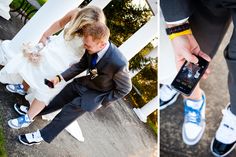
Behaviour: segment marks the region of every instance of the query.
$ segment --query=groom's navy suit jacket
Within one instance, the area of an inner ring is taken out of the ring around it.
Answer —
[[[84,87],[88,89],[77,98],[74,99],[73,102],[79,104],[83,110],[88,111],[95,111],[100,104],[107,105],[111,102],[123,97],[129,93],[132,87],[131,79],[129,74],[128,67],[128,63],[126,59],[114,44],[110,43],[110,45],[108,49],[104,55],[99,61],[96,65],[98,76],[91,80],[91,75],[88,75],[77,78],[75,78],[73,82],[74,86],[73,88],[80,89],[78,88]],[[85,52],[80,61],[72,66],[61,74],[65,81],[68,81],[87,69],[89,69],[91,65],[90,66],[92,55],[88,54],[90,53]]]

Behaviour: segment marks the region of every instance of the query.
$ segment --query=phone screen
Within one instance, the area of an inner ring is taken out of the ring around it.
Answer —
[[[198,56],[197,55],[198,60],[199,60],[197,64],[194,64],[190,62],[185,61],[185,62],[176,76],[171,85],[174,88],[184,94],[188,96],[191,94],[197,84],[204,73],[208,66],[209,62],[202,58]]]

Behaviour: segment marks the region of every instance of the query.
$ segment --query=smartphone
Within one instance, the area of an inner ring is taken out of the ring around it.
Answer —
[[[209,64],[209,62],[199,56],[196,56],[198,59],[199,60],[197,64],[194,64],[190,62],[185,61],[185,62],[178,73],[177,74],[171,85],[173,88],[187,96],[191,95],[191,94],[199,81],[203,75],[207,68]]]
[[[44,84],[51,88],[54,88],[54,86],[53,82],[49,81],[51,80],[45,79],[44,80]]]

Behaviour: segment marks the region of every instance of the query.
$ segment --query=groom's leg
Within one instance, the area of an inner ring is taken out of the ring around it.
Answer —
[[[79,92],[77,90],[76,92],[75,84],[76,83],[72,82],[70,83],[64,87],[60,93],[54,97],[52,101],[38,114],[40,115],[44,115],[55,111],[60,109],[65,105],[73,100],[74,98],[79,96]]]
[[[59,114],[56,115],[56,116],[47,126],[40,130],[41,135],[44,140],[45,141],[49,143],[65,128],[71,123],[75,120],[80,116],[85,113],[85,111],[81,109],[80,104],[80,100],[79,102],[80,97],[76,97],[77,101],[76,102],[74,101],[67,104],[63,107]]]

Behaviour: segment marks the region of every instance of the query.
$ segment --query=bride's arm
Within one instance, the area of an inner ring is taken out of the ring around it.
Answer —
[[[44,45],[48,37],[54,34],[55,33],[56,33],[62,29],[63,29],[66,24],[73,19],[73,16],[78,12],[78,8],[76,8],[74,9],[69,12],[63,17],[57,21],[52,24],[43,34],[40,40],[39,41],[40,43],[41,41]]]

